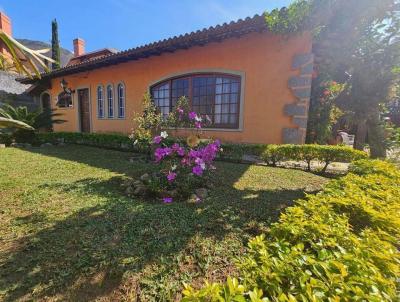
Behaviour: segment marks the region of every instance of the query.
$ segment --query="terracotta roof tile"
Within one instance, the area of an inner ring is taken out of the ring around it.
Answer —
[[[267,30],[264,15],[256,15],[250,18],[241,19],[213,27],[214,26],[193,32],[188,33],[151,43],[145,45],[106,55],[99,58],[68,66],[46,73],[42,73],[42,79],[47,79],[76,73],[116,64],[132,60],[137,60],[151,56],[169,52],[173,52],[180,49],[186,49],[195,46],[201,46],[211,42],[218,42],[233,37],[238,37],[253,32],[261,32]],[[20,78],[19,81],[23,83],[33,83],[38,79]]]

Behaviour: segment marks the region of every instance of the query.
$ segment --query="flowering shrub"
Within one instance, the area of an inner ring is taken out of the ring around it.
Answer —
[[[203,127],[207,125],[210,121],[209,116],[202,116],[190,110],[187,100],[184,97],[178,100],[175,110],[164,119],[155,117],[154,107],[151,111],[152,113],[152,121],[158,121],[154,125],[157,129],[164,128],[182,128],[191,129],[192,134],[187,137],[186,141],[180,142],[168,140],[169,135],[165,130],[155,134],[150,140],[150,148],[152,152],[154,162],[159,166],[159,173],[154,173],[145,184],[150,194],[163,198],[164,203],[171,203],[174,197],[181,198],[186,198],[197,189],[205,186],[210,174],[216,167],[212,164],[221,148],[220,140],[205,143],[201,141],[200,136]],[[146,131],[147,138],[153,132],[149,127]],[[146,124],[144,115],[143,114],[142,125]],[[202,197],[196,196],[197,201]]]

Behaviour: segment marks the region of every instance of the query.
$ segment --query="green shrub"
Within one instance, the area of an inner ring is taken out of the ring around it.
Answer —
[[[250,155],[259,156],[266,150],[267,146],[266,144],[244,144],[246,143],[239,144],[227,143],[223,143],[222,146],[223,151],[220,155],[220,158],[223,159],[234,161],[242,161],[244,155]]]
[[[325,172],[329,164],[333,162],[349,162],[360,159],[367,158],[367,154],[362,151],[356,150],[352,148],[343,146],[334,146],[310,144],[300,145],[295,145],[286,144],[282,145],[268,145],[261,156],[264,161],[273,166],[276,166],[279,162],[292,160],[297,161],[303,161],[307,164],[308,170],[311,170],[311,161],[315,160],[324,163],[323,172]]]
[[[0,144],[6,144],[4,145],[8,146],[13,142],[12,135],[7,133],[0,133]]]
[[[351,173],[340,179],[331,181],[322,192],[297,202],[297,205],[289,208],[282,214],[278,223],[273,224],[269,232],[251,240],[246,254],[236,261],[240,276],[239,280],[229,278],[226,284],[207,284],[199,291],[185,284],[184,301],[397,301],[398,281],[400,274],[400,254],[398,248],[400,236],[400,174],[395,166],[381,161],[360,160],[351,165]]]
[[[128,138],[130,137],[120,134],[114,134],[92,133],[65,132],[52,132],[50,133],[40,133],[36,134],[36,143],[42,143],[49,142],[55,144],[61,142],[93,146],[121,150],[127,150],[136,151],[132,141]]]

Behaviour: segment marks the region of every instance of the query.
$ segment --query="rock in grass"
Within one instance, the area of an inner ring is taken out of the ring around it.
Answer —
[[[20,143],[13,143],[9,146],[17,148],[23,148],[24,146],[24,144]]]
[[[143,182],[139,180],[134,180],[132,183],[132,185],[136,187],[139,186],[143,186]]]
[[[133,194],[134,192],[134,188],[132,187],[127,187],[125,191],[125,194],[129,196]]]
[[[134,195],[139,196],[145,195],[146,191],[146,187],[143,185],[139,186],[136,186],[133,193]]]
[[[140,177],[141,182],[142,181],[148,181],[150,179],[150,175],[148,173],[146,173],[144,174]]]
[[[198,188],[200,189],[196,189],[195,192],[196,196],[201,199],[203,200],[203,199],[207,198],[208,194],[208,190],[205,188]]]

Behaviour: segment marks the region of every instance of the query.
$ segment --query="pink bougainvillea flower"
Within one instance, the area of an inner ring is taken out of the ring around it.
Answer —
[[[185,149],[183,147],[179,147],[176,152],[178,152],[176,153],[180,156],[184,156],[185,154]]]
[[[153,139],[153,143],[156,144],[160,144],[162,140],[162,137],[160,136],[155,136]]]
[[[202,127],[202,126],[201,122],[196,121],[195,123],[195,127],[198,129],[201,129]]]
[[[164,197],[163,200],[164,203],[171,203],[173,200],[173,198],[171,197]]]
[[[196,119],[197,116],[196,112],[189,112],[188,117],[190,117],[188,118],[192,120]]]
[[[184,156],[185,154],[185,149],[178,144],[179,143],[175,143],[171,146],[173,147],[171,148],[173,152],[175,152],[180,156]]]
[[[174,181],[177,175],[177,173],[170,171],[169,172],[167,175],[167,180],[170,182]]]
[[[192,168],[192,173],[198,176],[201,176],[203,173],[203,169],[199,166],[197,165]]]
[[[172,151],[172,149],[168,147],[164,147],[166,148],[157,148],[154,153],[155,159],[156,162],[160,162],[164,157],[171,155]]]

